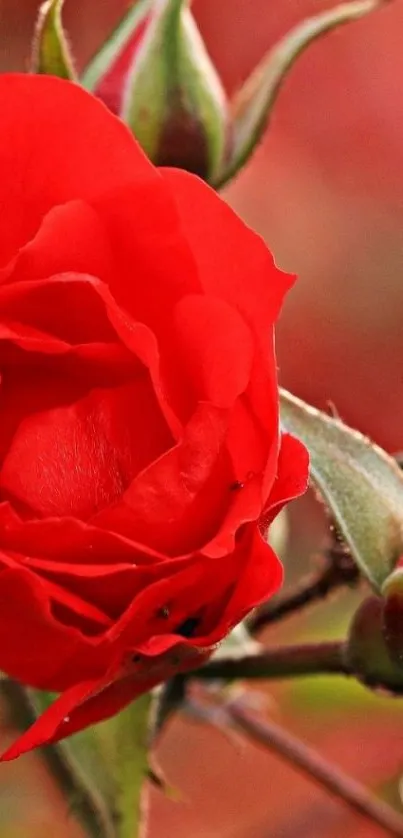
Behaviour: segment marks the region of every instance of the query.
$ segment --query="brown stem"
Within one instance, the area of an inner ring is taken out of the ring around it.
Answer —
[[[329,674],[327,673],[350,675],[352,672],[345,659],[343,642],[328,642],[327,643],[286,646],[273,649],[268,649],[258,654],[250,655],[240,658],[222,658],[214,659],[203,667],[191,673],[191,677],[198,680],[215,679],[232,680],[237,678],[246,679],[268,679]]]
[[[86,831],[87,835],[96,838],[117,838],[114,825],[101,796],[89,782],[65,744],[48,746],[40,750],[50,772],[68,805],[77,816]],[[33,705],[26,690],[17,682],[5,679],[0,682],[1,697],[5,700],[13,722],[18,729],[24,730],[35,721],[36,715]]]
[[[356,565],[341,543],[336,542],[326,553],[324,567],[309,576],[294,590],[283,594],[269,602],[249,617],[248,626],[250,632],[255,635],[267,626],[272,624],[310,605],[327,597],[330,593],[343,586],[352,585],[359,580],[359,571]]]
[[[217,704],[221,712],[221,721],[225,718],[228,723],[244,733],[257,744],[272,751],[301,771],[355,811],[383,829],[385,833],[396,838],[403,838],[403,817],[389,805],[373,796],[365,787],[345,774],[335,765],[327,761],[319,754],[271,720],[257,718],[254,713],[244,707],[240,700],[229,702],[203,691],[203,699],[200,705],[205,719],[209,710],[213,722],[217,717]],[[196,708],[200,703],[195,699]],[[191,697],[190,705],[195,701]]]

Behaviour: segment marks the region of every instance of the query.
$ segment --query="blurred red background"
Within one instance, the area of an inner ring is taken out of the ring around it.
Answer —
[[[268,134],[250,165],[225,192],[225,197],[250,224],[266,238],[280,265],[300,276],[287,304],[278,331],[278,352],[282,384],[323,408],[330,400],[345,420],[365,431],[390,450],[403,449],[403,101],[400,82],[403,71],[403,3],[397,0],[385,9],[333,33],[311,47],[294,68],[282,92]],[[160,757],[173,782],[182,788],[184,797],[180,803],[155,798],[152,813],[153,837],[232,838],[334,838],[342,831],[346,838],[380,838],[382,832],[351,816],[305,780],[267,754],[224,740],[219,734],[182,722],[173,725],[164,741]],[[396,734],[403,715],[400,705],[368,694],[360,687],[336,680],[281,686],[272,691],[275,714],[358,777],[385,791],[396,802],[398,774],[403,768],[401,740]],[[240,84],[271,44],[304,16],[335,5],[322,0],[195,0],[193,7],[212,56],[230,93]],[[0,821],[17,824],[10,801],[23,795],[25,819],[6,838],[42,838],[50,828],[50,818],[58,816],[59,836],[72,835],[59,797],[31,767],[40,763],[30,756],[19,765],[0,769]],[[82,67],[128,5],[124,0],[66,0],[66,21],[78,65]],[[0,70],[25,68],[37,0],[0,0]],[[316,622],[291,622],[291,635],[342,634],[350,607],[349,600],[331,612],[322,610]]]

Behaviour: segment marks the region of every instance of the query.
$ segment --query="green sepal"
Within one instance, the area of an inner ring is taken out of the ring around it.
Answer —
[[[142,25],[151,8],[151,0],[138,0],[129,7],[129,9],[108,38],[90,61],[81,75],[80,82],[83,87],[92,92],[96,89],[101,80],[113,66],[121,53],[126,47],[138,28]]]
[[[62,20],[62,11],[65,0],[46,0],[40,7],[38,15],[32,50],[30,68],[33,73],[51,75],[68,80],[75,80],[76,76],[72,57]]]
[[[355,2],[345,3],[304,20],[287,33],[266,55],[235,96],[231,103],[232,139],[231,151],[214,181],[214,187],[221,187],[233,177],[247,162],[258,145],[268,125],[279,93],[295,62],[313,42],[340,26],[359,19],[384,4],[388,0],[358,0]]]

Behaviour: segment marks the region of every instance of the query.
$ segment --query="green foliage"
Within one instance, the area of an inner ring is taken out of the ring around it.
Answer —
[[[311,463],[311,477],[330,509],[360,569],[376,590],[380,590],[383,583],[394,567],[398,558],[403,552],[403,477],[393,459],[362,435],[346,426],[340,421],[314,409],[285,391],[281,393],[281,419],[285,428],[303,441],[309,450]]]
[[[136,838],[140,834],[143,785],[149,773],[148,748],[151,694],[147,693],[139,698],[110,720],[91,727],[47,749],[49,767],[59,783],[64,784],[64,793],[69,802],[70,809],[87,827],[86,818],[82,816],[88,806],[102,805],[106,812],[100,814],[104,822],[108,821],[116,838]],[[30,689],[30,696],[38,714],[46,710],[56,697],[52,693]],[[105,828],[105,838],[110,833]],[[93,834],[90,827],[89,834]]]

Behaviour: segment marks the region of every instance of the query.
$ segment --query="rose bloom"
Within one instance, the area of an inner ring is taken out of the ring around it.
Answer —
[[[176,672],[199,666],[237,622],[280,587],[281,565],[264,537],[269,523],[285,503],[305,490],[307,478],[307,452],[297,440],[280,432],[273,327],[291,278],[277,269],[263,241],[244,225],[225,203],[200,180],[182,171],[153,168],[125,126],[97,100],[73,84],[45,76],[0,75],[0,151],[2,211],[0,225],[1,446],[0,495],[0,670],[22,683],[62,694],[4,756],[7,760],[41,744],[54,741],[112,715],[143,692]]]

